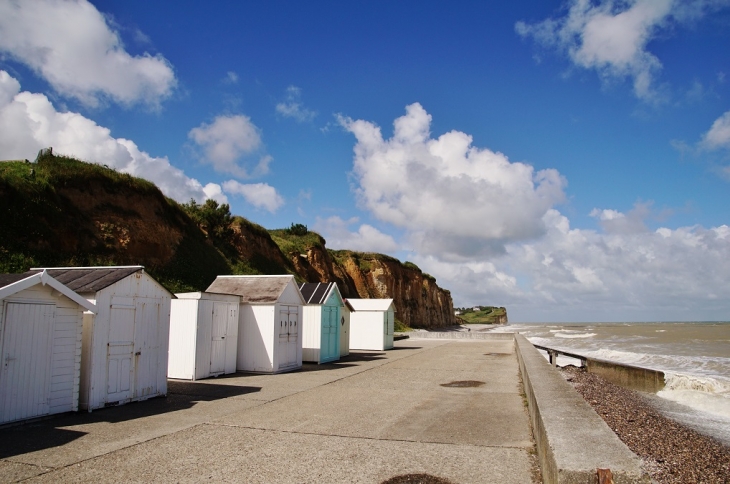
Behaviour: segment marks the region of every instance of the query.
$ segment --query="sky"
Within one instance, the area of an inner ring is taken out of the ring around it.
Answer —
[[[33,159],[42,147],[154,181],[166,195],[180,202],[211,198],[230,205],[231,211],[272,230],[300,223],[324,236],[328,248],[385,253],[418,265],[451,292],[455,306],[505,305],[511,322],[730,320],[730,0],[587,0],[499,2],[467,1],[260,1],[238,2],[87,0],[0,0],[0,159]]]

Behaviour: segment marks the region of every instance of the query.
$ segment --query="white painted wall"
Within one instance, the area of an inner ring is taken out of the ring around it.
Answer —
[[[0,300],[0,360],[3,364],[0,368],[0,423],[16,421],[39,416],[78,410],[80,376],[83,308],[76,303],[47,286],[38,284]]]
[[[80,408],[90,411],[111,404],[121,404],[167,394],[167,371],[171,294],[145,272],[137,272],[96,293],[82,295],[96,304],[98,313],[92,320],[87,319],[84,330],[82,353]],[[115,338],[120,340],[127,338],[132,348],[131,387],[128,391],[113,392],[109,386],[121,375],[126,377],[126,365],[110,353],[115,348],[126,355],[127,346],[109,346]],[[134,327],[131,332],[121,330],[118,324],[112,324],[113,315],[116,323],[133,317]],[[112,373],[110,362],[121,365],[116,373]]]
[[[302,362],[320,363],[320,352],[322,324],[321,320],[322,316],[322,306],[318,305],[306,305],[302,307],[303,312],[303,316],[301,324],[302,332]]]
[[[340,357],[344,356],[349,355],[350,349],[350,311],[347,306],[343,306],[341,309],[340,339]]]
[[[239,309],[241,299],[237,296],[197,292],[176,294],[177,298],[171,301],[168,371],[168,378],[195,380],[236,371],[236,359],[238,347]],[[214,316],[224,324],[222,340],[213,344],[213,332]],[[224,360],[222,371],[210,366],[219,357]],[[213,354],[213,347],[222,345],[223,354]]]
[[[377,300],[357,300],[347,299],[356,308],[350,315],[350,350],[376,350],[380,351],[393,348],[394,318],[394,308],[392,302],[385,310],[373,309],[369,307],[377,304]],[[358,301],[363,301],[364,309],[357,306]]]

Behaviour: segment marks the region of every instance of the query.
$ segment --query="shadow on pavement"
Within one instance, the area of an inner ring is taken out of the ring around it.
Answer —
[[[64,445],[86,435],[87,432],[67,429],[63,427],[82,426],[101,422],[118,423],[192,408],[197,402],[217,400],[260,391],[261,387],[225,385],[184,381],[168,381],[168,396],[152,398],[148,400],[95,410],[91,413],[84,411],[56,415],[0,429],[0,459]]]

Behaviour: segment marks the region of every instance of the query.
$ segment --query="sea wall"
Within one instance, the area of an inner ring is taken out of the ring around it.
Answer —
[[[586,358],[586,363],[587,371],[598,375],[611,382],[628,389],[639,391],[654,393],[662,390],[665,385],[664,373],[661,371],[589,358]]]
[[[523,335],[515,334],[516,351],[518,359],[543,478],[545,484],[593,484],[597,482],[598,469],[610,469],[615,483],[650,483],[650,477],[642,472],[639,459],[616,435],[601,418]]]

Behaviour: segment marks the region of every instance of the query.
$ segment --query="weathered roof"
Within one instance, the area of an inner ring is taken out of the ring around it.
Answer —
[[[206,290],[206,292],[237,295],[241,297],[241,303],[263,304],[268,303],[275,304],[282,295],[288,284],[293,282],[293,275],[278,275],[276,276],[218,276]]]
[[[326,301],[333,286],[336,287],[336,283],[329,282],[331,283],[302,283],[298,286],[307,304],[324,304]]]
[[[21,280],[31,276],[35,274],[35,272],[28,272],[21,274],[0,274],[0,288],[4,287]]]
[[[348,298],[347,301],[354,309],[356,312],[365,311],[386,311],[390,308],[393,303],[393,299],[352,299]]]
[[[130,275],[143,270],[144,266],[101,266],[99,267],[81,267],[75,268],[71,267],[61,268],[45,268],[48,274],[74,291],[80,293],[86,293],[97,292],[121,280]],[[30,272],[39,272],[45,269],[41,268],[33,268]]]
[[[92,303],[51,276],[46,270],[41,271],[30,271],[23,274],[4,274],[0,275],[0,299],[11,296],[23,290],[38,284],[47,285],[69,299],[75,302],[84,308],[95,313],[97,312],[96,305]]]

